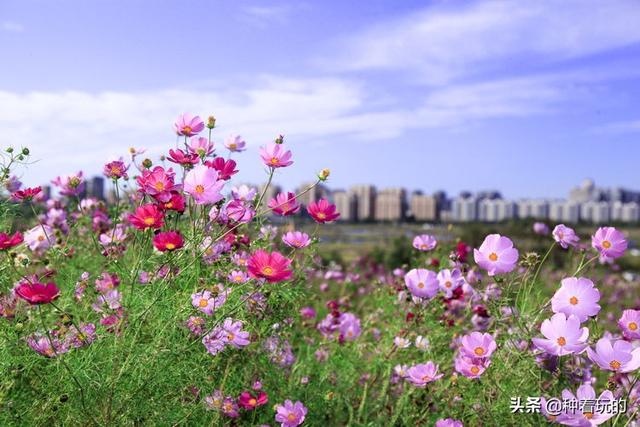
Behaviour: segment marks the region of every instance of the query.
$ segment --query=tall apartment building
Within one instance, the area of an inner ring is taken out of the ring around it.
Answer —
[[[310,190],[303,194],[297,200],[305,207],[314,202],[322,198],[328,199],[330,195],[329,189],[325,186],[321,184],[318,184]],[[304,183],[295,191],[296,195],[301,193],[310,187],[314,185],[314,183]]]
[[[275,197],[278,193],[282,192],[282,187],[276,184],[272,183],[266,190],[262,200],[261,205],[263,207],[267,206],[270,200]],[[265,189],[266,183],[259,186],[257,195],[255,200],[260,196]]]
[[[478,205],[478,220],[486,222],[499,222],[515,218],[516,206],[514,202],[501,199],[482,199]]]
[[[357,201],[357,221],[369,221],[374,220],[375,216],[376,194],[376,188],[371,185],[357,185],[351,187],[349,190],[355,197]]]
[[[610,221],[611,211],[609,203],[604,201],[590,201],[581,204],[580,215],[580,219],[584,221],[593,223],[598,224],[602,224]]]
[[[474,197],[464,197],[468,194],[462,194],[461,196],[453,200],[451,209],[453,221],[460,222],[472,222],[478,220],[478,214],[477,210],[478,204],[478,200]]]
[[[105,200],[104,187],[104,183],[105,181],[103,177],[99,176],[95,176],[89,180],[87,180],[86,185],[86,196],[94,198],[100,200]]]
[[[550,202],[549,207],[549,219],[555,222],[562,223],[577,223],[580,218],[580,204],[576,202],[570,201],[559,200]]]
[[[358,212],[357,211],[358,204],[357,203],[357,198],[355,194],[342,190],[337,190],[332,192],[333,202],[335,205],[337,210],[340,214],[339,221],[356,221]]]
[[[529,218],[538,219],[544,219],[548,218],[549,212],[549,201],[542,199],[530,199],[528,200],[521,200],[517,202],[517,214],[518,218],[523,219]]]
[[[434,196],[422,194],[421,192],[414,192],[411,196],[409,206],[411,216],[417,221],[434,221],[438,219],[438,214],[439,208],[438,203],[438,199]]]
[[[402,188],[390,188],[379,191],[375,200],[375,219],[379,221],[399,221],[404,219],[405,217],[407,205],[406,200],[406,190]]]

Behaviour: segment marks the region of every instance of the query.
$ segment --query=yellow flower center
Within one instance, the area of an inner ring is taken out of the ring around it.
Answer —
[[[117,166],[112,166],[111,169],[111,173],[114,174],[119,174],[120,172],[120,168]]]
[[[423,282],[419,282],[417,285],[417,287],[421,289],[424,288],[425,284]]]
[[[420,249],[425,250],[429,247],[425,244],[421,244],[420,247]]]
[[[576,296],[572,296],[569,300],[570,304],[575,305],[577,305],[579,301],[577,297]]]
[[[205,190],[203,185],[199,184],[195,186],[195,192],[199,194],[205,193],[204,192]]]
[[[608,240],[604,240],[602,243],[603,248],[608,249],[612,246],[610,242]]]
[[[230,341],[234,340],[235,336],[233,333],[228,333],[227,335],[227,339]]]
[[[323,213],[321,212],[317,214],[317,217],[320,219],[325,219],[326,217],[327,216]]]
[[[423,381],[427,382],[431,380],[431,376],[427,375],[426,375],[422,377],[422,381]]]
[[[498,260],[498,255],[494,252],[492,252],[489,256],[488,258],[492,261],[494,262]]]
[[[289,413],[287,417],[288,421],[293,422],[297,420],[297,416],[293,413]]]
[[[200,299],[199,303],[199,307],[205,308],[208,304],[208,300],[203,298],[201,299]]]
[[[153,217],[148,217],[143,220],[144,224],[149,225],[155,224],[154,223],[155,221]]]
[[[561,346],[565,346],[566,344],[566,338],[561,336],[557,340],[558,345]]]
[[[471,367],[470,370],[474,375],[476,375],[480,372],[480,368],[474,365],[474,366]]]
[[[238,282],[242,282],[243,280],[243,276],[239,275],[235,276],[235,281]]]
[[[279,164],[279,159],[275,157],[272,157],[270,161],[271,164],[275,165]]]
[[[185,126],[183,129],[183,134],[188,134],[192,133],[192,128],[189,126]]]
[[[237,144],[235,143],[231,143],[230,145],[229,143],[229,148],[233,150],[235,150],[237,148]]]
[[[255,406],[257,404],[257,400],[255,398],[251,398],[248,403],[252,406]]]
[[[481,347],[477,347],[474,349],[474,353],[478,356],[483,356],[485,354],[485,350]]]
[[[159,191],[163,191],[165,188],[164,183],[160,181],[155,183],[155,189]]]
[[[38,235],[37,240],[39,241],[43,241],[45,240],[45,236],[41,235]]]
[[[445,287],[450,288],[452,287],[452,283],[450,281],[446,281],[448,282],[445,282]]]
[[[594,414],[591,412],[584,412],[583,414],[585,418],[589,419],[589,420],[593,418]]]
[[[168,250],[171,250],[175,249],[176,245],[172,243],[168,243],[165,245]]]
[[[264,267],[262,271],[263,274],[268,276],[273,274],[273,268],[269,266],[265,267]]]
[[[620,362],[616,360],[612,360],[610,363],[610,367],[614,370],[618,370],[621,366],[621,364]]]
[[[638,327],[637,323],[633,322],[630,322],[628,325],[628,329],[632,331],[634,331],[638,329]]]

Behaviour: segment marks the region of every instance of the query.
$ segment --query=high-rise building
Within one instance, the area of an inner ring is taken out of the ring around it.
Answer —
[[[411,196],[409,206],[411,216],[417,221],[434,221],[438,220],[438,212],[439,208],[438,203],[438,199],[434,196],[422,194],[421,192],[414,192]]]
[[[261,209],[267,206],[270,200],[277,196],[278,193],[282,192],[282,188],[278,185],[273,183],[269,185],[264,194],[263,198],[261,202]],[[266,183],[259,186],[256,198],[256,203],[261,194],[265,191],[265,187]]]
[[[86,197],[94,198],[100,200],[105,200],[104,189],[104,178],[100,176],[95,176],[89,180],[87,180],[86,185],[85,191]]]
[[[577,223],[580,218],[580,204],[576,202],[570,201],[559,200],[550,202],[549,207],[549,219],[556,222],[561,223]]]
[[[339,221],[357,221],[357,197],[353,193],[342,190],[337,190],[332,192],[333,202],[336,206],[336,210],[340,213]]]
[[[453,200],[452,205],[452,219],[456,222],[475,222],[478,218],[477,206],[478,200],[467,193],[463,192],[460,197]]]
[[[314,202],[322,198],[328,199],[330,195],[330,191],[325,185],[319,184],[314,186],[314,183],[304,183],[300,185],[296,191],[296,194],[305,193],[298,197],[298,201],[305,207]],[[312,188],[311,189],[305,192],[308,188]]]
[[[580,213],[580,219],[584,221],[593,223],[598,224],[602,224],[610,221],[611,211],[609,203],[604,201],[589,201],[581,204]]]
[[[516,209],[515,203],[511,201],[500,199],[487,199],[485,198],[478,203],[478,220],[486,222],[499,222],[511,219],[515,217]]]
[[[406,211],[406,190],[402,188],[390,188],[379,191],[375,200],[375,219],[379,221],[399,221],[405,219]]]
[[[376,193],[376,188],[371,185],[357,185],[350,188],[349,192],[356,196],[357,204],[357,221],[372,221],[375,217]]]
[[[527,200],[521,200],[517,202],[517,214],[518,218],[523,219],[531,218],[536,219],[544,219],[548,218],[549,212],[549,202],[544,199],[529,199]]]

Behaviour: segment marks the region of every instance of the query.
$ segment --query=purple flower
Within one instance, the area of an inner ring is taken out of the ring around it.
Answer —
[[[497,348],[496,342],[492,335],[488,333],[473,332],[462,337],[460,341],[461,345],[460,351],[465,355],[472,358],[485,358],[490,357]]]
[[[454,361],[454,366],[456,371],[461,374],[468,378],[473,379],[479,378],[489,366],[491,362],[489,358],[474,358],[468,357],[462,354],[459,354]]]
[[[580,386],[575,395],[568,389],[563,390],[562,395],[563,401],[574,401],[578,403],[588,401],[594,402],[597,398],[598,404],[589,408],[587,404],[582,410],[570,411],[565,411],[556,418],[554,421],[565,425],[582,426],[593,426],[602,424],[611,418],[616,414],[612,411],[610,413],[605,412],[607,407],[606,402],[614,398],[613,393],[608,390],[603,391],[600,396],[596,398],[596,392],[590,384],[586,383]]]
[[[553,355],[561,356],[573,353],[581,353],[588,347],[587,340],[589,335],[589,331],[587,327],[580,328],[580,321],[578,317],[574,315],[567,316],[563,313],[557,313],[550,319],[545,320],[541,326],[541,331],[546,339],[538,338],[533,338],[532,340],[535,346],[541,350]]]
[[[308,234],[298,231],[293,231],[286,233],[282,236],[282,240],[287,246],[300,249],[309,246],[311,240]]]
[[[296,401],[295,404],[289,400],[285,400],[284,405],[276,405],[276,410],[275,421],[281,423],[281,427],[295,427],[301,425],[304,421],[307,413],[307,409],[300,401]]]
[[[215,310],[221,307],[226,301],[228,290],[221,285],[219,283],[214,290],[214,292],[207,290],[192,294],[192,305],[199,310],[207,315],[211,316]]]
[[[436,427],[464,427],[462,422],[458,420],[457,420],[449,418],[445,419],[440,419],[436,421],[435,426]]]
[[[563,249],[567,249],[569,246],[576,247],[580,239],[572,228],[568,227],[563,224],[558,224],[554,229],[552,233],[554,239]]]
[[[429,251],[434,249],[437,245],[437,241],[434,236],[424,234],[417,236],[413,239],[413,247],[421,251]]]
[[[451,298],[453,295],[453,291],[464,284],[464,279],[459,269],[456,268],[451,270],[447,269],[443,269],[437,274],[437,278],[440,288],[445,294],[446,298]]]
[[[597,303],[600,299],[600,293],[595,287],[591,280],[584,278],[579,278],[572,277],[561,280],[561,287],[554,295],[552,299],[552,309],[554,313],[563,313],[568,316],[573,314],[577,316],[582,323],[591,316],[597,315],[601,307]]]
[[[250,334],[246,331],[242,331],[243,323],[240,321],[235,321],[231,318],[227,318],[222,325],[222,329],[226,343],[235,347],[238,348],[244,347],[250,343],[249,338],[248,340]]]
[[[426,362],[426,363],[413,366],[407,369],[405,379],[413,384],[417,387],[422,388],[427,384],[440,378],[444,375],[442,374],[438,374],[438,365],[437,365],[430,361]]]
[[[426,269],[412,269],[404,276],[405,283],[412,295],[421,298],[432,298],[437,294],[439,287],[438,281],[435,273]]]
[[[627,248],[628,243],[624,236],[624,234],[613,227],[600,227],[592,237],[592,246],[599,252],[601,256],[612,259],[614,259],[622,256]]]
[[[533,225],[533,232],[539,235],[547,235],[549,232],[549,228],[545,223],[539,222],[535,222]]]
[[[618,322],[618,325],[622,331],[625,338],[630,339],[640,339],[640,310],[627,309],[629,310],[624,310],[622,315]]]
[[[612,343],[608,338],[601,338],[596,344],[595,351],[587,347],[587,353],[590,359],[601,368],[619,373],[624,373],[633,371],[640,367],[640,348],[633,349],[632,344],[623,340],[618,340]]]
[[[515,269],[519,254],[517,250],[513,247],[513,243],[509,238],[496,234],[491,234],[485,238],[479,249],[474,249],[474,260],[479,266],[487,271],[488,275],[493,276],[497,274],[510,272]]]

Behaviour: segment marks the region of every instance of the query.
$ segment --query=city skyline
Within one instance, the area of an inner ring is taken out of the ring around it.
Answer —
[[[576,182],[589,177],[606,186],[633,187],[637,181],[637,159],[640,155],[640,121],[634,101],[640,96],[640,26],[640,3],[626,0],[518,2],[372,1],[365,8],[354,2],[254,2],[212,3],[204,1],[169,2],[161,9],[149,1],[73,3],[65,0],[51,4],[27,0],[7,0],[0,6],[0,55],[13,65],[0,70],[0,144],[28,145],[36,162],[23,177],[30,186],[82,169],[90,175],[111,159],[127,155],[128,147],[146,148],[154,160],[176,144],[170,125],[181,112],[217,116],[219,127],[213,134],[220,153],[222,140],[232,132],[244,136],[250,149],[239,157],[242,181],[260,182],[258,149],[281,132],[294,155],[294,165],[279,179],[283,184],[309,181],[318,169],[332,168],[334,186],[345,187],[358,183],[460,191],[499,187],[506,197],[561,197]],[[195,19],[187,32],[176,18],[186,15]]]

